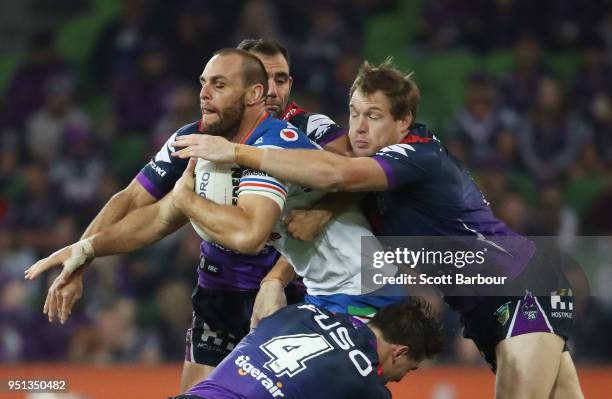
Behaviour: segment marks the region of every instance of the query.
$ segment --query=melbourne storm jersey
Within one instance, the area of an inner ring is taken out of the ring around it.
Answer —
[[[523,271],[535,250],[533,243],[510,230],[507,226],[493,215],[488,203],[468,172],[427,129],[424,125],[414,124],[407,136],[400,143],[383,148],[372,157],[384,168],[390,188],[386,191],[376,193],[366,207],[375,233],[382,236],[443,236],[452,237],[471,236],[475,238],[469,242],[475,243],[488,250],[488,258],[504,268],[504,275],[513,278],[517,276]],[[464,297],[456,307],[460,310],[466,310],[474,303]]]
[[[323,147],[341,136],[346,134],[346,131],[325,115],[308,112],[298,106],[295,102],[291,102],[286,109],[283,119],[289,122],[303,132],[312,140]]]
[[[304,399],[352,399],[359,398],[378,399],[392,398],[378,374],[378,357],[376,349],[376,338],[372,331],[361,322],[347,315],[336,315],[312,305],[305,304],[289,306],[264,319],[252,333],[246,336],[234,350],[211,374],[207,380],[203,381],[190,390],[187,394],[203,398],[230,399],[258,399],[281,398]]]

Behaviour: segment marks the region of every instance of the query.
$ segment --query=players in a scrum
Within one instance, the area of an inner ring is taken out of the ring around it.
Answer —
[[[424,126],[414,122],[421,94],[412,79],[387,63],[374,67],[365,62],[353,84],[350,95],[350,139],[354,157],[345,157],[327,152],[307,151],[283,151],[242,146],[214,137],[184,136],[174,146],[185,147],[177,153],[181,156],[195,156],[219,162],[233,162],[267,172],[280,179],[316,189],[379,192],[370,206],[373,216],[371,220],[377,234],[391,236],[471,236],[494,255],[496,262],[489,267],[500,267],[507,276],[513,276],[510,296],[480,296],[446,297],[448,304],[462,314],[465,336],[474,341],[496,373],[496,398],[583,398],[575,367],[565,344],[572,324],[572,312],[565,312],[561,318],[553,310],[551,291],[566,292],[565,301],[572,301],[568,282],[543,247],[536,248],[532,241],[513,232],[492,214],[488,204],[468,172]],[[535,293],[536,285],[544,285],[549,291]],[[499,310],[507,310],[508,317],[499,317]],[[530,278],[536,270],[537,279]],[[537,273],[544,269],[551,273]]]

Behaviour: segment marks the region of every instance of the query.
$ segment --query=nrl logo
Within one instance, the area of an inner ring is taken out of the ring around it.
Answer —
[[[497,320],[500,325],[505,325],[508,320],[509,320],[510,316],[509,306],[510,302],[506,302],[505,304],[501,306],[494,312],[494,316]]]

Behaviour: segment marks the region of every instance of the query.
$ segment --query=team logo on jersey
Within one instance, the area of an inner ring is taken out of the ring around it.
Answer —
[[[415,148],[412,145],[408,144],[396,144],[384,148],[380,150],[381,153],[394,152],[402,155],[407,157],[408,155],[407,149],[411,151],[416,152]]]
[[[533,300],[529,300],[531,301],[525,301],[525,302],[522,306],[522,312],[525,317],[528,321],[532,321],[536,319],[538,314],[538,310],[536,305]]]
[[[162,161],[160,162],[172,163],[170,155],[172,151],[173,153],[175,149],[175,148],[170,146],[170,142],[171,143],[176,140],[177,134],[178,133],[173,133],[170,137],[166,142],[160,151],[156,154],[154,159],[156,163]]]
[[[330,127],[336,125],[333,120],[328,117],[324,115],[312,115],[308,120],[307,126],[306,130],[308,135],[312,137],[314,133],[314,140],[319,140],[323,135],[323,134],[327,132]]]
[[[284,140],[289,142],[293,142],[298,140],[299,137],[297,132],[293,130],[289,129],[284,129],[280,131],[280,137]]]
[[[506,302],[505,304],[501,306],[494,312],[494,316],[501,326],[505,325],[508,320],[509,320],[510,316],[509,306],[510,302]]]

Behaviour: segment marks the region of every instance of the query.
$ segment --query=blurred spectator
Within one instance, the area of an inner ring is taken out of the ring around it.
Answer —
[[[96,313],[94,325],[78,329],[74,334],[70,349],[70,360],[77,362],[91,362],[101,364],[105,364],[119,361],[156,363],[159,359],[159,349],[155,337],[144,333],[138,329],[135,323],[136,311],[136,305],[132,300],[124,298],[115,301],[100,308]]]
[[[90,133],[77,127],[72,127],[66,133],[63,144],[64,152],[62,158],[52,164],[50,175],[51,180],[58,189],[62,200],[77,217],[80,228],[84,229],[85,227],[98,211],[98,191],[104,171],[104,164],[96,148],[94,140]]]
[[[20,159],[19,152],[15,150],[15,141],[11,140],[5,143],[0,143],[0,226],[6,214],[10,202],[16,201],[20,196],[25,188],[25,178],[22,170],[20,170]]]
[[[37,256],[48,253],[50,249],[56,250],[58,248],[52,246],[52,237],[51,230],[58,219],[64,207],[51,184],[48,174],[48,170],[46,164],[36,163],[27,166],[25,171],[26,183],[26,188],[18,200],[9,205],[7,220],[7,224],[19,238],[21,245],[35,250]]]
[[[211,57],[214,52],[219,49],[220,43],[216,36],[215,28],[220,29],[218,26],[219,20],[215,14],[198,2],[193,2],[179,13],[174,31],[170,35],[172,67],[176,76],[181,80],[187,82],[191,82],[193,87],[198,87],[198,78],[203,69],[205,60]]]
[[[592,152],[592,159],[591,164],[596,164],[589,169],[605,169],[609,172],[612,171],[612,90],[607,92],[598,92],[590,104],[590,112],[593,129],[593,139],[592,146],[589,148]],[[597,166],[601,163],[601,168]]]
[[[125,80],[137,73],[138,69],[138,54],[146,34],[146,15],[145,0],[122,0],[120,14],[105,26],[97,39],[90,63],[90,69],[97,87],[106,90],[115,85],[118,81]]]
[[[539,196],[533,214],[531,215],[527,233],[533,236],[546,236],[557,237],[560,249],[572,254],[578,231],[578,224],[577,215],[574,209],[566,203],[558,186],[553,184],[548,184],[539,188],[538,192]]]
[[[180,361],[184,360],[184,347],[185,331],[189,325],[191,318],[191,301],[190,296],[191,286],[186,283],[177,281],[168,281],[159,288],[156,295],[156,302],[159,312],[161,328],[157,325],[155,326],[160,333],[161,348],[164,360]]]
[[[572,107],[581,113],[583,117],[591,119],[595,117],[594,112],[597,111],[595,104],[601,96],[605,96],[612,91],[612,67],[606,58],[606,51],[605,44],[601,38],[595,36],[588,39],[582,49],[582,59],[581,64],[575,73],[571,83]]]
[[[612,202],[612,185],[605,190],[595,199],[583,221],[583,230],[589,234],[612,235],[612,208],[610,205]]]
[[[510,192],[503,196],[497,204],[493,204],[495,216],[504,222],[512,230],[520,234],[525,234],[529,219],[529,210],[528,206],[523,198],[517,194]]]
[[[177,85],[173,88],[170,94],[164,99],[166,103],[164,107],[166,111],[158,120],[154,129],[151,150],[158,151],[173,133],[179,128],[200,118],[199,102],[198,93],[193,86],[185,82]]]
[[[74,84],[68,76],[56,76],[48,81],[41,91],[45,94],[45,101],[43,106],[28,118],[26,135],[27,147],[29,155],[36,160],[50,163],[56,160],[66,148],[62,148],[66,136],[70,130],[86,130],[90,128],[90,122],[85,113],[74,104],[73,99]]]
[[[308,14],[310,30],[306,40],[299,48],[299,52],[294,54],[295,60],[292,64],[292,73],[297,81],[304,81],[308,90],[318,94],[328,93],[335,83],[333,75],[334,65],[343,53],[351,49],[352,40],[347,28],[337,9],[330,5],[321,4]]]
[[[511,135],[516,127],[516,115],[511,111],[501,109],[496,103],[495,87],[491,78],[483,72],[476,72],[469,77],[466,87],[466,105],[456,113],[449,131],[449,135],[454,143],[449,144],[456,152],[465,156],[464,160],[471,166],[479,166],[493,162],[498,156],[497,151],[498,133],[507,132]]]
[[[66,325],[49,324],[47,320],[38,307],[34,310],[30,307],[32,287],[20,277],[8,278],[0,276],[0,362],[12,362],[41,360],[45,361],[60,360],[65,358],[69,338],[79,320],[75,317]]]
[[[542,50],[538,41],[533,35],[523,34],[515,44],[515,65],[512,71],[503,78],[500,87],[501,100],[502,106],[506,106],[512,109],[516,112],[526,112],[531,106],[535,98],[539,82],[545,75],[550,75],[550,70],[544,63],[542,59]]]
[[[172,82],[173,78],[168,75],[168,53],[164,43],[156,39],[152,39],[144,45],[138,59],[138,71],[137,76],[120,79],[114,91],[114,104],[117,120],[117,128],[122,134],[129,133],[150,134],[155,122],[154,117],[165,113],[164,100],[172,90],[173,86]]]
[[[64,60],[57,54],[54,41],[55,37],[53,31],[44,30],[36,32],[30,37],[27,52],[24,60],[17,68],[8,82],[3,101],[4,106],[3,115],[5,125],[16,130],[22,129],[28,117],[44,103],[45,92],[40,88],[45,88],[50,79],[59,75],[66,75],[68,68]]]
[[[432,0],[424,3],[422,10],[422,20],[419,21],[418,32],[419,37],[430,49],[437,50],[442,50],[456,46],[461,43],[462,35],[460,21],[464,20],[469,12],[468,8],[464,2],[443,0]]]
[[[282,40],[279,34],[279,30],[277,22],[278,18],[272,3],[268,0],[247,0],[242,7],[240,18],[240,23],[235,35],[235,42],[238,43],[245,38],[258,38]]]
[[[519,151],[528,170],[535,178],[544,181],[558,178],[567,172],[589,139],[591,133],[587,126],[572,112],[567,103],[559,82],[551,78],[542,78],[538,83],[535,101],[527,116],[520,126]]]

